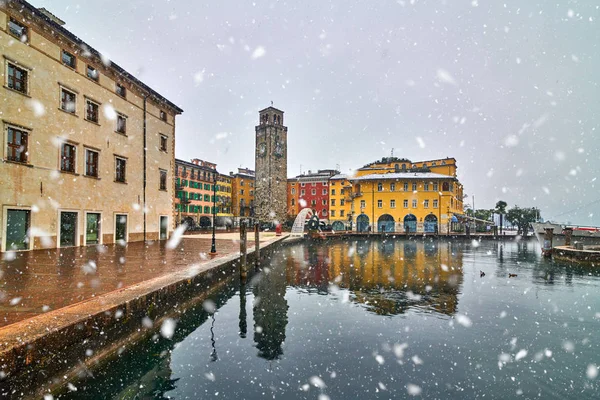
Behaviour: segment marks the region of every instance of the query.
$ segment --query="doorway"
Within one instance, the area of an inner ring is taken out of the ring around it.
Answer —
[[[161,240],[165,240],[167,239],[168,231],[168,217],[166,216],[160,216],[160,228],[159,239]]]
[[[60,247],[65,247],[76,246],[77,238],[77,212],[72,212],[60,211],[60,230],[59,241]]]

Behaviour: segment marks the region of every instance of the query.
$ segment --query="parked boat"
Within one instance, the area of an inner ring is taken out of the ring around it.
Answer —
[[[533,223],[531,224],[534,230],[534,233],[541,247],[543,248],[544,242],[545,229],[549,228],[553,228],[553,232],[552,247],[561,246],[565,246],[565,236],[564,231],[567,227],[573,229],[571,245],[580,241],[584,246],[595,245],[600,245],[600,227],[583,226],[565,225],[556,223],[546,222],[544,223]]]

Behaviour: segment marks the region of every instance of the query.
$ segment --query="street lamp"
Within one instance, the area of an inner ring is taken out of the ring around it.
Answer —
[[[212,235],[212,241],[210,255],[213,256],[217,254],[216,247],[215,233],[216,217],[216,194],[217,180],[217,176],[215,172],[213,182],[213,210],[212,208],[213,214]]]

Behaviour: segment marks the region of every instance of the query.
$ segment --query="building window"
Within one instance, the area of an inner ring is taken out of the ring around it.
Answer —
[[[9,20],[8,26],[9,30],[9,33],[17,38],[22,42],[25,43],[28,41],[28,28],[24,25],[19,22],[15,19],[11,17]]]
[[[336,200],[335,199],[331,199],[331,206],[335,206],[336,204]]]
[[[324,216],[328,215],[327,214],[327,210],[326,209],[322,209],[321,215],[322,214]]]
[[[296,191],[296,189],[295,188],[291,188],[291,194],[294,195],[295,195]]]
[[[123,134],[126,134],[126,123],[127,119],[124,115],[120,114],[117,114],[117,119],[116,132]]]
[[[336,195],[336,190],[335,189],[331,189],[331,195]]]
[[[305,190],[303,189],[301,189],[301,196],[304,196],[305,194]]]
[[[312,195],[316,195],[316,189],[312,189],[311,192]]]
[[[291,205],[294,206],[295,204],[295,199],[292,198],[291,201]]]
[[[126,90],[125,86],[118,83],[116,83],[116,90],[115,90],[118,95],[124,98],[126,98]]]
[[[311,200],[311,206],[316,206],[316,200]]]
[[[377,191],[379,192],[383,191],[383,185],[380,181],[377,185]]]
[[[424,186],[424,191],[429,191],[429,183],[425,183]]]
[[[165,112],[161,110],[160,113],[160,119],[166,122],[167,120],[167,116],[166,112]]]
[[[404,183],[403,185],[403,189],[406,193],[408,190],[408,183]]]
[[[91,100],[87,99],[86,102],[86,114],[85,119],[92,122],[98,123],[98,113],[99,105]]]
[[[26,163],[28,162],[28,132],[14,128],[9,126],[7,129],[7,151],[6,156],[8,160],[17,162]]]
[[[390,191],[393,191],[391,192],[395,191],[395,183],[390,183]]]
[[[417,183],[412,183],[412,191],[417,191]]]
[[[75,173],[76,152],[76,148],[74,145],[67,143],[63,143],[61,147],[61,165],[60,167],[61,171],[66,172]]]
[[[327,189],[322,189],[322,195],[326,195],[327,193]]]
[[[28,88],[28,71],[15,65],[16,64],[8,63],[7,74],[7,84],[8,88],[27,94]]]
[[[126,159],[118,157],[116,157],[115,160],[115,181],[118,182],[125,183],[126,181]]]
[[[378,200],[377,202],[377,206],[378,208],[382,208],[383,206],[383,202],[382,200]]]
[[[64,88],[61,88],[61,109],[64,111],[75,114],[76,109],[76,94]]]
[[[443,182],[442,185],[442,191],[449,191],[449,183],[447,182]]]
[[[159,187],[160,190],[167,190],[167,171],[165,170],[159,170],[159,176],[160,180]]]
[[[99,78],[99,72],[94,68],[93,67],[88,65],[87,68],[87,77],[97,82],[98,82]]]
[[[406,199],[404,200],[403,201],[403,206],[404,208],[408,208],[408,200]]]
[[[424,208],[429,208],[429,200],[424,200]]]
[[[67,50],[62,50],[62,52],[61,59],[63,64],[71,68],[75,69],[76,65],[76,57],[72,54],[66,51]]]
[[[360,203],[360,208],[363,209],[366,207],[366,202],[365,200],[361,200]]]
[[[344,212],[344,210],[340,210],[340,217],[344,217],[345,210]]]
[[[433,191],[436,192],[439,190],[438,183],[436,182],[434,183],[433,184]]]
[[[330,212],[330,216],[333,217],[335,217],[335,210],[331,210]]]
[[[326,206],[327,204],[327,200],[323,199],[322,201],[322,205]]]
[[[412,201],[412,208],[417,208],[417,200],[415,199],[413,200]]]
[[[390,200],[390,208],[394,208],[396,207],[396,203],[395,200],[391,199],[393,200]]]
[[[167,136],[163,135],[160,135],[160,150],[166,152],[167,152]],[[192,177],[193,179],[193,175],[192,173]]]
[[[94,177],[98,177],[98,164],[99,154],[97,151],[89,150],[91,149],[86,149],[86,164],[85,175],[88,176]]]
[[[345,199],[340,199],[340,206],[344,206],[345,204]]]
[[[438,208],[438,201],[439,200],[435,199],[433,201],[433,208],[436,209]]]
[[[240,191],[240,195],[244,195],[244,189],[241,189]]]
[[[316,186],[316,182],[313,182],[312,181],[311,186],[315,187],[313,186]]]
[[[301,187],[305,187],[305,183],[301,183]]]

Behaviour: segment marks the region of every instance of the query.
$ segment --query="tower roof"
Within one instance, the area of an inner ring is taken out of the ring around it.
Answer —
[[[285,112],[283,111],[278,109],[272,106],[270,106],[266,108],[259,111],[259,113],[263,113],[264,112],[270,110],[279,112],[283,114]]]

